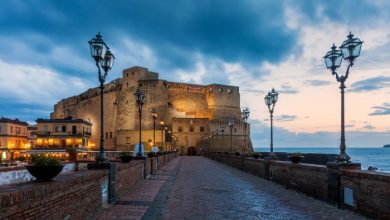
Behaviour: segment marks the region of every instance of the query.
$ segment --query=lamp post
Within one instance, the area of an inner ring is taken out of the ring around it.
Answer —
[[[138,106],[139,118],[139,149],[137,155],[137,157],[141,158],[143,157],[142,152],[141,143],[142,139],[142,132],[141,128],[142,122],[142,109],[143,105],[146,101],[146,98],[143,92],[138,88],[137,89],[134,93],[135,99]]]
[[[108,71],[112,68],[115,57],[114,56],[109,49],[109,48],[103,40],[99,32],[94,39],[93,38],[88,42],[90,46],[91,54],[95,61],[98,69],[98,77],[100,84],[100,90],[101,108],[100,115],[101,113],[100,124],[100,143],[99,154],[96,159],[98,163],[107,162],[107,157],[104,151],[104,126],[103,122],[104,114],[103,95],[104,89],[104,84]],[[104,71],[102,74],[101,67]]]
[[[249,118],[250,112],[248,107],[246,107],[242,110],[241,115],[241,116],[244,121],[244,150],[248,149],[247,148],[247,130],[246,132],[247,128],[247,119]]]
[[[163,148],[163,137],[164,125],[164,121],[160,121],[161,136],[161,151],[165,150]]]
[[[270,121],[271,125],[270,127],[271,131],[270,140],[270,156],[273,157],[274,157],[273,146],[273,113],[275,104],[278,100],[278,92],[276,92],[274,88],[264,97],[265,103],[268,107],[270,115]]]
[[[344,102],[344,89],[346,88],[345,83],[346,79],[348,78],[350,67],[352,67],[356,58],[359,57],[362,45],[363,42],[358,38],[354,38],[354,36],[350,31],[350,33],[340,47],[340,50],[336,50],[336,46],[333,44],[330,51],[328,51],[324,57],[326,68],[331,70],[332,74],[336,76],[336,80],[340,83],[341,97],[341,129],[340,148],[340,152],[336,160],[341,163],[350,163],[350,158],[346,152],[345,135],[345,131]],[[342,58],[343,58],[349,62],[345,75],[339,75],[335,70],[341,66]]]
[[[220,128],[221,134],[221,146],[223,150],[224,148],[224,126],[223,124]]]
[[[153,125],[153,144],[155,147],[155,130],[156,126],[155,123],[158,115],[156,109],[154,108],[152,109]]]
[[[166,150],[167,146],[167,134],[168,128],[166,125],[164,128],[164,135],[165,133],[164,138],[164,149],[166,152],[167,148]]]
[[[232,145],[233,137],[232,139],[233,135],[233,130],[234,124],[234,120],[231,120],[229,121],[230,135],[231,154],[233,154],[233,143]]]

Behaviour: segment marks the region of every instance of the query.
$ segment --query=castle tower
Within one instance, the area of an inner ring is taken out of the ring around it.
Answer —
[[[240,96],[238,87],[218,84],[206,85],[197,85],[185,83],[171,82],[159,79],[159,74],[142,67],[134,66],[123,71],[122,78],[117,79],[105,85],[104,103],[105,107],[104,115],[105,143],[107,150],[127,151],[133,149],[134,144],[138,143],[138,130],[139,123],[138,108],[134,99],[134,93],[137,88],[141,89],[146,97],[146,102],[143,107],[142,122],[142,140],[147,151],[154,145],[169,150],[178,150],[182,155],[197,154],[202,150],[230,152],[230,131],[228,125],[229,120],[235,120],[235,125],[233,131],[233,151],[254,151],[250,144],[245,149],[244,138],[247,134],[249,144],[250,129],[248,125],[246,134],[244,134],[244,123],[240,116]],[[51,118],[58,119],[70,116],[75,119],[83,119],[92,123],[91,151],[99,146],[100,113],[100,101],[98,88],[93,88],[79,95],[64,99],[55,105]],[[153,120],[151,112],[154,107],[159,115],[156,121],[155,143],[153,143]],[[215,131],[225,126],[224,135]],[[160,121],[164,121],[164,126],[160,126]]]

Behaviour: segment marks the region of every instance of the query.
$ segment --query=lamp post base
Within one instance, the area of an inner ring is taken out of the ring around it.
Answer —
[[[96,158],[97,163],[108,163],[108,161],[107,156],[105,152],[101,153],[99,153]]]
[[[351,163],[350,160],[351,159],[350,156],[348,156],[345,152],[341,152],[336,158],[337,163]]]

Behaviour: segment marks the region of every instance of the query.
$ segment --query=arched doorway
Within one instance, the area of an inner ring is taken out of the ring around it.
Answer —
[[[187,155],[190,156],[196,156],[197,155],[197,151],[195,147],[189,147],[187,150]]]

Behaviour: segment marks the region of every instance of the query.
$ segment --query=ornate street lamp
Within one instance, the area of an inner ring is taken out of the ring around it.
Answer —
[[[245,147],[244,151],[246,151],[247,147],[247,119],[249,118],[250,112],[248,107],[246,107],[242,110],[241,115],[241,116],[244,121],[244,149]]]
[[[223,124],[220,128],[221,134],[221,146],[223,150],[224,148],[224,133],[225,129],[224,131],[224,126]]]
[[[100,124],[100,143],[99,154],[96,159],[98,163],[107,162],[107,157],[104,151],[104,123],[103,125],[104,111],[103,97],[104,91],[104,84],[108,71],[112,68],[115,58],[104,41],[103,41],[102,37],[99,32],[94,39],[93,38],[88,42],[90,46],[91,54],[95,61],[98,69],[98,77],[100,84],[100,90],[101,108],[100,115],[101,113]],[[104,71],[102,74],[101,67]]]
[[[265,96],[264,101],[265,99],[265,103],[268,107],[270,115],[271,126],[270,149],[270,156],[273,157],[275,156],[273,152],[273,113],[275,104],[278,100],[278,92],[275,91],[274,88]]]
[[[161,151],[165,150],[163,148],[163,139],[164,125],[165,124],[164,121],[160,121],[161,136]]]
[[[346,154],[345,133],[344,103],[344,96],[345,82],[348,77],[350,67],[352,67],[356,58],[359,57],[362,45],[363,42],[358,38],[354,38],[354,35],[350,32],[347,38],[340,47],[340,50],[336,50],[336,46],[333,44],[330,51],[323,57],[325,61],[326,68],[331,70],[332,74],[336,76],[336,80],[340,83],[341,97],[341,129],[340,148],[340,152],[336,160],[341,163],[350,163],[350,157]],[[342,57],[349,62],[345,75],[339,75],[335,70],[340,67],[342,62]]]
[[[155,133],[156,127],[155,123],[158,115],[156,109],[154,108],[152,109],[153,125],[153,143],[154,147],[156,145],[155,138]]]
[[[233,145],[232,141],[233,143],[233,137],[232,139],[233,135],[234,121],[235,120],[229,120],[230,135],[230,140],[231,150],[231,154],[233,154]]]
[[[135,99],[138,106],[139,118],[139,149],[137,155],[137,157],[141,158],[143,157],[142,152],[141,144],[142,138],[141,128],[142,122],[142,109],[143,105],[146,101],[146,98],[143,92],[138,88],[137,89],[134,93]]]

